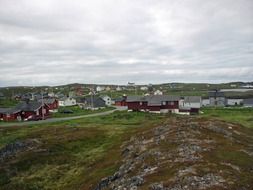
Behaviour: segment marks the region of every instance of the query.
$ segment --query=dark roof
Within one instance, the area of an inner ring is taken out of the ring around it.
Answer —
[[[0,97],[4,97],[4,95],[1,91],[0,93]]]
[[[38,102],[42,103],[43,100],[43,103],[48,104],[52,104],[57,100],[53,98],[48,98],[50,99],[45,99],[41,100],[43,99],[38,100]]]
[[[175,96],[163,95],[153,95],[151,96],[147,96],[148,104],[150,106],[157,106],[162,105],[162,102],[171,101],[177,101],[181,98],[179,96]]]
[[[21,110],[14,107],[15,108],[0,108],[0,113],[5,114],[13,114],[21,111]]]
[[[40,102],[32,101],[28,101],[30,102],[22,102],[18,104],[15,108],[23,111],[35,111],[39,109],[42,105]]]
[[[218,91],[211,91],[207,94],[209,94],[209,97],[225,97],[224,92]]]
[[[199,96],[184,96],[183,98],[185,103],[200,103],[201,101],[201,97]]]
[[[129,102],[148,102],[148,105],[151,106],[162,105],[162,102],[169,101],[177,101],[181,98],[178,96],[161,95],[154,95],[150,96],[128,96],[126,101]]]
[[[90,97],[85,97],[85,103],[90,106],[92,106],[93,103],[93,107],[97,108],[100,107],[105,107],[106,105],[105,106],[105,102],[101,97],[95,96],[92,97],[88,96]]]
[[[126,100],[124,97],[120,97],[113,99],[115,102],[120,102]]]
[[[247,98],[249,99],[245,99],[243,100],[243,104],[252,104],[253,106],[253,98]]]
[[[147,101],[146,98],[147,97],[139,96],[127,96],[126,102],[134,102]]]

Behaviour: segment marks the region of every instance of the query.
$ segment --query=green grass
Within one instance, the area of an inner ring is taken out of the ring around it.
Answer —
[[[17,105],[18,103],[18,101],[10,99],[0,99],[0,107],[5,108],[13,107]]]
[[[59,107],[58,111],[57,113],[53,113],[52,116],[52,117],[57,118],[66,117],[77,116],[91,114],[96,113],[103,112],[115,109],[116,108],[110,107],[103,108],[96,110],[90,110],[82,109],[78,106],[71,106],[69,107]],[[72,113],[67,113],[69,114],[63,113],[59,113],[64,110],[70,110],[74,112]]]
[[[204,112],[203,116],[206,117],[210,117],[220,119],[231,122],[240,124],[247,127],[252,128],[253,128],[253,109],[251,108],[229,107],[231,108],[203,108],[200,110]]]
[[[165,116],[145,113],[125,112],[117,112],[110,115],[99,117],[81,119],[55,123],[51,124],[44,124],[22,127],[0,127],[0,148],[15,141],[19,140],[23,141],[27,139],[37,139],[42,143],[35,149],[38,151],[26,151],[12,158],[0,165],[0,189],[17,189],[21,190],[34,189],[89,189],[91,184],[94,184],[102,178],[114,173],[119,164],[119,159],[121,154],[120,149],[122,142],[128,139],[137,132],[148,128],[160,123],[164,120]]]

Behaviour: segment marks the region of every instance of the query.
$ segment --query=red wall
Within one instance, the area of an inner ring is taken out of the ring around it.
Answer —
[[[167,104],[166,105],[162,105],[161,108],[162,109],[178,109],[179,108],[179,104],[178,101],[173,101],[173,105],[172,106],[170,101],[169,101],[165,103]]]
[[[149,110],[152,111],[160,111],[161,107],[159,106],[149,106]]]
[[[156,106],[149,106],[148,107],[147,102],[142,102],[142,104],[139,103],[141,102],[127,102],[128,109],[136,111],[141,110],[159,111],[161,110],[159,109],[178,109],[179,106],[178,101],[174,101],[172,106],[169,101],[168,103],[167,101],[166,105]]]
[[[20,113],[10,114],[8,118],[7,115],[8,114],[3,114],[2,117],[4,121],[14,121],[18,119],[16,118],[22,114],[19,112]]]
[[[36,111],[32,112],[34,111],[28,111],[30,112],[26,111],[25,111],[23,115],[22,113],[22,118],[24,119],[30,117],[28,116],[36,115]],[[46,109],[46,113],[43,115],[46,116],[49,114],[49,108],[45,106],[44,109]],[[43,117],[42,116],[42,106],[39,110],[39,116]]]
[[[143,109],[148,109],[147,102],[142,102],[142,105],[140,105],[140,102],[127,102],[128,109],[136,111]]]
[[[49,108],[49,110],[59,109],[58,108],[58,101],[56,100],[55,99],[54,103],[50,104],[48,104]]]
[[[126,102],[124,101],[116,101],[115,104],[117,106],[127,106]]]

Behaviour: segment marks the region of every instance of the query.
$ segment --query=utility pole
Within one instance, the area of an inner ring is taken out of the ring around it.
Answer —
[[[44,103],[43,94],[43,90],[42,92],[42,120],[44,120]]]
[[[93,86],[91,89],[91,107],[93,111]]]

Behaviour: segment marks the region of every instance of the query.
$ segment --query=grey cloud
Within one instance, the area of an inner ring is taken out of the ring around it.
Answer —
[[[199,0],[180,1],[176,0],[161,0],[157,1],[145,0],[136,1],[118,0],[101,1],[97,0],[89,1],[78,0],[74,1],[66,0],[46,0],[42,1],[36,0],[32,1],[26,0],[0,0],[0,86],[15,85],[52,85],[76,82],[87,83],[111,83],[125,84],[129,81],[134,81],[138,83],[159,83],[176,81],[185,82],[223,82],[235,80],[252,81],[253,65],[253,23],[252,16],[253,2],[249,0],[240,0],[236,1],[224,0],[205,1]]]

